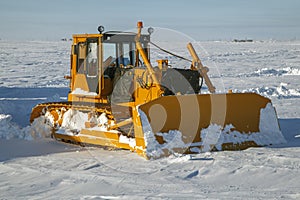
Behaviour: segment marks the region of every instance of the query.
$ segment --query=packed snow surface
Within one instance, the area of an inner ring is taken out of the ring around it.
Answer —
[[[18,42],[0,40],[0,188],[1,199],[141,199],[300,199],[300,103],[299,99],[300,41],[260,41],[249,43],[237,43],[222,41],[198,42],[195,47],[203,63],[210,68],[209,74],[219,93],[230,89],[241,92],[256,92],[271,99],[279,117],[279,126],[287,143],[260,148],[251,148],[244,151],[226,152],[208,152],[195,155],[181,155],[175,154],[165,158],[148,161],[129,151],[111,151],[101,148],[83,147],[57,142],[50,139],[32,138],[31,133],[42,134],[46,127],[29,128],[29,120],[32,107],[38,103],[66,100],[69,82],[62,77],[69,74],[69,42],[22,41],[22,45]],[[169,44],[163,47],[188,57],[189,55],[185,47],[178,50]],[[170,58],[153,47],[152,62],[160,58]],[[174,132],[167,139],[174,140],[180,147],[180,132]],[[154,151],[156,147],[151,134],[146,135],[148,144],[152,144]],[[133,145],[135,141],[121,136],[120,141]],[[271,121],[269,125],[261,128],[267,130],[277,125]],[[174,66],[180,60],[171,58],[170,62]],[[219,127],[209,127],[219,133]],[[208,144],[217,142],[208,139]],[[208,91],[204,85],[203,92]]]

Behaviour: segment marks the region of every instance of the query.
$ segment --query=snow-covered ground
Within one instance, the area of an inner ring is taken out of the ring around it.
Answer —
[[[61,143],[48,139],[33,140],[28,133],[31,108],[36,104],[41,102],[65,100],[68,92],[68,81],[62,78],[69,73],[70,42],[57,42],[35,41],[24,42],[6,41],[0,40],[0,47],[0,199],[146,199],[300,199],[300,59],[300,41],[256,41],[252,43],[237,43],[225,41],[216,41],[198,42],[197,49],[204,65],[210,67],[210,75],[219,92],[230,90],[243,92],[248,91],[255,92],[270,98],[276,108],[281,129],[287,143],[270,147],[258,148],[251,148],[245,151],[204,153],[191,156],[173,155],[167,158],[148,161],[129,151],[115,151],[92,147],[81,147],[69,144]],[[156,53],[154,59],[167,55]],[[179,52],[188,58],[186,49]],[[171,60],[171,64],[177,61]]]

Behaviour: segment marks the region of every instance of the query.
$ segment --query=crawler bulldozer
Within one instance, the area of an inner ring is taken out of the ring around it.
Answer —
[[[150,27],[147,34],[142,33],[143,23],[138,21],[136,32],[104,31],[103,27],[99,26],[97,34],[79,34],[73,35],[70,62],[70,75],[64,77],[70,81],[70,90],[67,101],[61,102],[49,102],[36,105],[32,110],[30,120],[34,136],[43,132],[38,127],[44,126],[43,131],[48,135],[60,141],[69,142],[83,145],[90,144],[121,149],[127,149],[149,159],[165,156],[176,153],[181,154],[190,154],[208,151],[229,150],[241,150],[252,147],[278,144],[284,142],[278,123],[276,112],[269,99],[254,93],[217,93],[215,88],[208,75],[208,68],[203,65],[192,44],[188,43],[187,48],[191,57],[189,66],[178,68],[171,67],[168,60],[159,58],[156,63],[150,63],[151,49],[151,34],[154,30]],[[206,83],[207,93],[201,93],[202,83]]]

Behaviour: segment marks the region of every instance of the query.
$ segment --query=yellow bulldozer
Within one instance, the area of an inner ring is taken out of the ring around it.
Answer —
[[[150,62],[151,48],[150,50],[152,28],[148,28],[148,34],[142,34],[143,23],[138,21],[137,32],[122,32],[110,31],[104,32],[103,26],[98,27],[99,34],[81,34],[73,35],[73,43],[71,48],[70,75],[64,77],[70,81],[70,91],[66,102],[51,102],[38,104],[32,110],[30,121],[32,125],[33,135],[41,134],[42,130],[55,139],[84,145],[90,144],[121,149],[128,149],[148,159],[161,157],[175,153],[182,154],[199,153],[207,151],[230,150],[242,150],[246,148],[276,144],[284,142],[279,126],[275,110],[269,99],[254,93],[217,93],[208,75],[208,68],[203,65],[191,43],[186,44],[191,57],[191,64],[188,69],[171,67],[166,59],[157,60],[156,65]],[[207,85],[208,90],[207,94],[201,94],[202,81]]]

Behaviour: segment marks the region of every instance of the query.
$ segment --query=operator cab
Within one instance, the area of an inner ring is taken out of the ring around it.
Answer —
[[[111,56],[113,59],[113,63],[115,67],[126,68],[136,67],[142,64],[137,54],[135,40],[136,34],[134,33],[122,33],[124,32],[111,33],[107,33],[103,34],[103,41],[102,39],[103,47],[103,59],[104,61],[110,58]],[[148,43],[150,40],[150,36],[148,35],[142,35],[141,38],[141,42],[144,48],[144,51],[148,53],[148,58],[149,60],[149,55],[148,51],[149,47]]]
[[[143,65],[138,52],[136,49],[136,33],[124,32],[108,32],[101,34],[87,34],[73,35],[73,41],[71,59],[72,70],[71,75],[72,79],[71,84],[71,92],[78,88],[89,93],[95,93],[102,98],[110,95],[117,80],[127,71],[135,67],[140,67]],[[149,59],[149,50],[150,34],[148,35],[141,35],[140,40],[141,44]],[[101,89],[99,93],[99,88]]]

